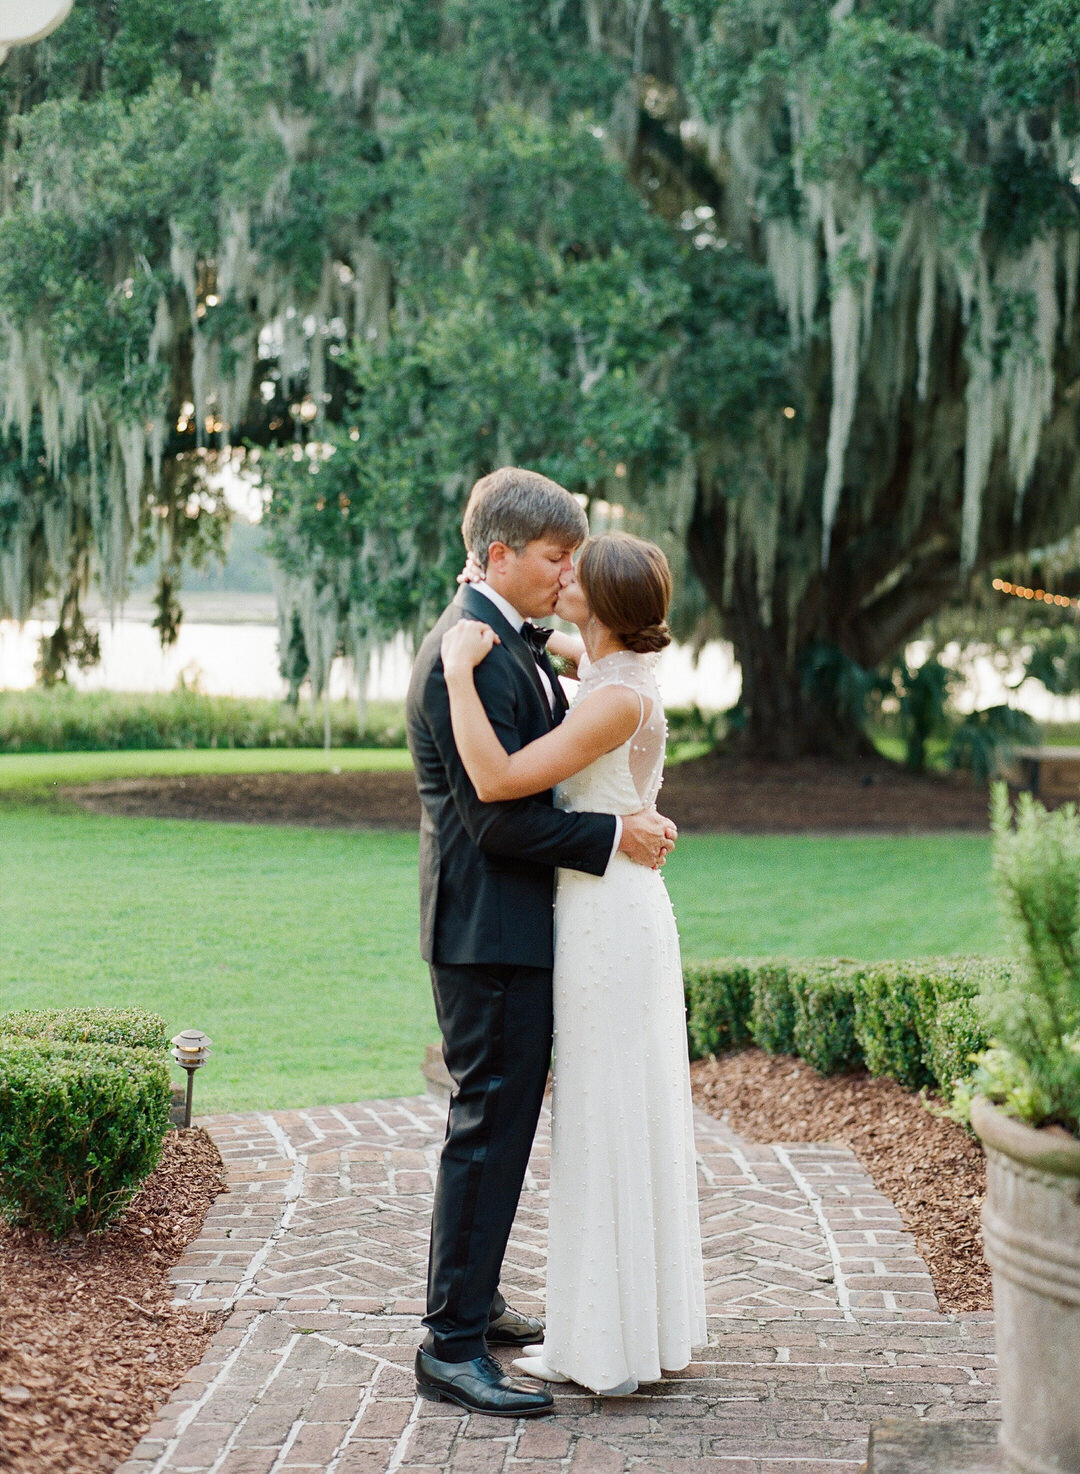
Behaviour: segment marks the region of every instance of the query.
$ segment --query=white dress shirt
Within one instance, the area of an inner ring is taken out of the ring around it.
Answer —
[[[486,582],[471,585],[490,600],[516,631],[520,633],[525,622],[524,618],[506,598],[493,589]],[[556,699],[549,675],[540,662],[536,661],[536,668],[547,696],[550,711],[554,714],[556,706]]]
[[[490,600],[515,630],[520,633],[526,618],[502,595],[485,582],[478,582],[470,586]],[[553,714],[556,708],[556,700],[550,677],[539,661],[536,661],[537,671],[546,692],[550,709]],[[621,816],[616,815],[615,835],[609,863],[618,850],[621,839],[623,823]]]

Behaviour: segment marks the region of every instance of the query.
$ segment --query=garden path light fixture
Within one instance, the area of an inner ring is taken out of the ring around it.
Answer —
[[[66,18],[71,8],[72,0],[0,0],[0,63],[4,60],[12,46],[31,43],[48,35]]]
[[[172,1056],[187,1073],[187,1087],[184,1117],[184,1129],[191,1127],[191,1116],[194,1072],[204,1064],[209,1056],[212,1040],[201,1031],[189,1029],[181,1032],[171,1040],[173,1047]]]

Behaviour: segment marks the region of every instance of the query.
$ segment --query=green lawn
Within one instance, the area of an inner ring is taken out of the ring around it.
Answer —
[[[990,885],[990,837],[959,834],[947,836],[820,837],[816,836],[683,836],[664,869],[680,928],[684,959],[698,961],[725,955],[849,956],[860,959],[899,958],[962,952],[998,954],[1006,946]]]
[[[215,749],[167,749],[21,754],[0,754],[0,793],[28,795],[60,786],[119,778],[155,775],[326,771],[331,769],[371,771],[402,770],[411,767],[407,749],[335,748],[328,754],[319,748],[243,749],[219,748]]]
[[[215,1041],[214,1057],[197,1082],[197,1110],[279,1108],[417,1091],[423,1046],[437,1037],[426,971],[416,952],[416,841],[413,835],[127,819],[11,802],[0,805],[0,1007],[138,1003],[159,1010],[171,1028],[202,1027]],[[984,837],[821,838],[685,836],[666,870],[688,960],[734,953],[840,954],[861,957],[1000,950],[1002,944],[989,889],[989,840]],[[29,794],[45,782],[146,771],[206,771],[216,758],[233,770],[317,764],[323,754],[291,749],[283,752],[168,752],[1,758],[0,785]],[[372,750],[331,754],[336,766],[380,766],[396,755]],[[143,768],[106,766],[137,759]]]

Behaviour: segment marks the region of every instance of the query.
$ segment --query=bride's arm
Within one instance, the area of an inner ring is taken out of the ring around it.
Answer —
[[[547,645],[548,653],[557,656],[574,669],[569,674],[576,673],[581,661],[585,654],[585,648],[583,640],[579,637],[569,635],[555,629],[551,634]]]
[[[625,742],[636,731],[641,715],[640,703],[634,691],[614,685],[601,688],[572,711],[558,727],[515,753],[507,753],[495,733],[477,693],[473,671],[498,639],[490,628],[474,620],[461,620],[442,637],[442,658],[456,746],[478,796],[484,803],[512,799],[542,792],[585,767],[601,755]]]

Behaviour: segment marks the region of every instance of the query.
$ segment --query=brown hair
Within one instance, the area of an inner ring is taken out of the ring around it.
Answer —
[[[592,613],[634,653],[648,653],[661,650],[672,641],[666,620],[672,589],[672,579],[667,557],[657,545],[626,533],[610,533],[589,539],[576,564],[577,577]]]
[[[478,480],[473,486],[463,518],[462,533],[467,550],[473,553],[482,567],[486,568],[491,542],[502,542],[519,554],[532,541],[549,535],[564,539],[569,547],[578,547],[585,539],[589,530],[585,513],[576,498],[558,484],[539,473],[514,467],[502,467]]]

